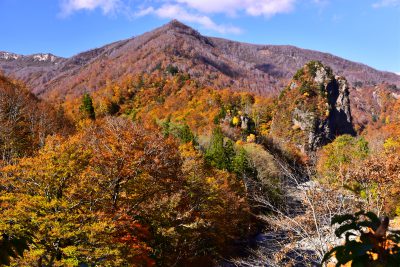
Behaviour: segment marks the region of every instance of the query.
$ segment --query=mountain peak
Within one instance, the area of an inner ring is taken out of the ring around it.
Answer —
[[[203,37],[198,31],[187,25],[175,19],[172,20],[166,24],[165,24],[159,28],[152,32],[156,32],[158,30],[168,32],[172,31],[173,32],[181,33],[198,37]]]
[[[180,21],[176,19],[172,19],[171,21],[167,23],[168,25],[181,26],[182,26],[182,25],[187,27],[187,25],[186,25]]]
[[[14,53],[4,52],[5,51],[0,51],[0,61],[1,59],[6,60],[15,60],[23,56]]]
[[[174,19],[172,20],[165,25],[166,26],[170,27],[171,28],[189,29],[193,30],[192,28],[176,19]]]
[[[44,62],[48,62],[52,63],[58,60],[63,59],[50,53],[39,53],[28,55],[24,55],[18,54],[2,51],[0,51],[0,60],[7,61],[27,61]]]
[[[187,40],[188,40],[187,37],[193,38],[198,40],[202,43],[204,44],[213,46],[212,42],[208,37],[201,35],[198,31],[183,23],[175,19],[152,31],[146,34],[150,34],[147,36],[154,36],[150,38],[152,38],[155,36],[165,35],[169,36],[171,35],[180,36]],[[172,39],[167,38],[167,39],[172,40]]]
[[[50,53],[39,53],[29,56],[35,61],[44,62],[42,61],[47,61],[54,62],[58,57]]]

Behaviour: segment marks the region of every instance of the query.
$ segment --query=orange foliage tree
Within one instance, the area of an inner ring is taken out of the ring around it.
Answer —
[[[37,156],[21,159],[17,164],[4,167],[1,172],[0,180],[2,184],[0,188],[1,207],[0,232],[19,236],[27,231],[33,235],[33,241],[23,258],[14,260],[17,265],[33,265],[38,262],[42,264],[59,266],[85,264],[105,264],[111,266],[150,266],[156,263],[165,266],[175,264],[192,264],[200,262],[209,262],[218,255],[228,253],[232,241],[246,234],[250,220],[242,183],[232,174],[214,169],[205,164],[201,154],[190,143],[184,144],[179,148],[179,142],[171,137],[166,138],[158,128],[147,128],[123,118],[106,117],[95,121],[84,121],[79,132],[68,138],[56,136],[48,138],[44,147]]]

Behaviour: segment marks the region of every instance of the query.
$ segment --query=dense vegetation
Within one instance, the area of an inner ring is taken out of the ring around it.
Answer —
[[[14,158],[32,155],[39,147],[43,146],[46,136],[50,134],[59,133],[67,133],[70,126],[61,109],[55,109],[47,103],[40,101],[32,94],[20,83],[6,78],[0,75],[0,151],[1,155],[0,160],[0,164],[11,163]]]
[[[247,93],[218,90],[205,86],[173,66],[166,66],[150,74],[127,75],[117,83],[110,82],[95,92],[77,97],[68,97],[55,108],[29,94],[23,86],[4,77],[0,76],[0,148],[2,153],[0,179],[0,262],[17,266],[213,266],[222,258],[233,256],[259,228],[259,215],[276,213],[279,207],[284,206],[288,193],[283,188],[288,175],[283,167],[292,162],[301,169],[311,169],[308,177],[335,192],[345,191],[361,200],[363,207],[393,217],[400,214],[400,138],[400,101],[391,98],[393,105],[380,115],[386,119],[370,126],[358,135],[340,135],[323,147],[305,151],[297,148],[296,144],[306,138],[299,128],[294,127],[289,111],[289,105],[299,105],[315,111],[322,118],[328,117],[331,111],[326,105],[329,101],[326,91],[311,80],[316,71],[309,67],[316,63],[311,63],[293,78],[300,86],[294,89],[289,86],[279,98],[266,98]],[[279,133],[276,121],[292,131]],[[386,133],[384,138],[373,133],[382,130]],[[260,205],[260,196],[271,205]],[[281,138],[284,133],[287,138],[282,146]]]
[[[80,264],[96,264],[110,266],[151,266],[156,264],[162,266],[197,264],[209,265],[220,256],[232,254],[234,241],[245,238],[252,232],[254,221],[251,217],[243,176],[252,171],[245,150],[224,136],[220,128],[213,124],[215,114],[225,105],[240,105],[241,95],[237,94],[233,100],[228,92],[218,93],[210,89],[198,89],[194,86],[185,87],[189,82],[179,76],[168,75],[165,79],[148,78],[139,86],[133,83],[121,90],[115,85],[106,88],[93,97],[86,93],[76,102],[67,103],[76,127],[70,125],[70,134],[66,135],[55,132],[48,133],[46,139],[33,149],[20,138],[15,145],[22,148],[20,153],[11,154],[2,164],[0,193],[1,205],[0,231],[3,235],[2,244],[16,237],[29,241],[29,248],[22,257],[13,259],[12,264],[22,265],[73,266]],[[198,133],[207,133],[215,127],[210,140],[202,141],[206,152],[202,152],[198,143],[205,137],[192,133],[191,126]],[[16,94],[25,94],[25,90],[10,82],[10,86]],[[172,103],[173,99],[180,93],[187,103]],[[215,100],[203,103],[200,98],[205,98],[214,93]],[[13,99],[3,97],[3,102],[12,106]],[[99,95],[108,93],[110,88],[114,91],[109,98]],[[35,116],[42,110],[30,110],[30,115]],[[239,106],[235,107],[234,115],[238,113]],[[159,87],[162,83],[164,87],[163,93]],[[199,113],[202,108],[205,112],[203,116]],[[194,120],[188,116],[198,116]],[[240,129],[233,130],[240,133]]]

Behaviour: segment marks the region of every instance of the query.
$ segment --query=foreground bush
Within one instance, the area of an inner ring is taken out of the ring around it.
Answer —
[[[345,235],[345,244],[335,247],[325,255],[322,263],[327,262],[334,257],[337,261],[336,266],[341,266],[345,264],[351,263],[351,266],[400,266],[400,231],[388,231],[389,222],[389,218],[385,217],[382,221],[372,212],[367,212],[361,211],[354,214],[348,214],[336,216],[332,219],[332,225],[336,224],[340,225],[335,232],[336,236],[340,238]]]

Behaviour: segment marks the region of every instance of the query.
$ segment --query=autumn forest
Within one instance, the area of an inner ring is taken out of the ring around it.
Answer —
[[[322,262],[328,266],[343,266],[350,262],[361,264],[356,266],[400,266],[400,83],[383,82],[372,84],[350,82],[326,64],[315,60],[308,61],[288,79],[278,75],[280,88],[269,93],[239,88],[245,81],[229,86],[232,73],[213,74],[211,70],[224,68],[223,64],[209,62],[205,75],[213,75],[214,86],[188,68],[182,67],[182,61],[162,59],[148,70],[117,72],[101,76],[102,63],[88,63],[80,73],[71,72],[68,77],[58,76],[47,86],[57,89],[43,93],[32,90],[32,75],[25,79],[4,71],[0,75],[0,266],[266,266],[319,266]],[[373,91],[374,98],[363,97]]]

